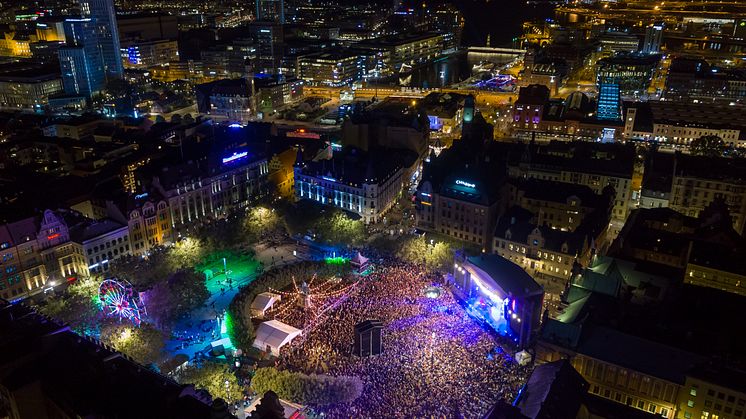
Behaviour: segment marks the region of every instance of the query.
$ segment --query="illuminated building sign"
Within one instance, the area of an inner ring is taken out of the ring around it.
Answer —
[[[248,156],[248,152],[244,151],[245,152],[234,152],[231,156],[225,157],[222,159],[222,163],[225,164],[231,163],[238,160],[246,158]]]
[[[148,197],[148,193],[144,193],[136,195],[135,195],[134,199],[142,199]]]
[[[323,176],[322,175],[322,179],[333,182],[336,182],[336,179],[331,177]]]
[[[233,123],[227,126],[230,128],[242,128],[242,125],[238,123]]]
[[[458,185],[474,189],[477,186],[473,183],[471,183],[461,180],[457,180],[454,182]]]
[[[316,139],[320,139],[320,135],[316,133],[310,132],[308,132],[304,129],[299,129],[299,130],[288,132],[286,133],[286,137],[291,138],[301,138]]]
[[[52,234],[48,236],[47,237],[48,240],[52,240],[56,238],[60,237],[60,233],[55,233],[53,234]]]

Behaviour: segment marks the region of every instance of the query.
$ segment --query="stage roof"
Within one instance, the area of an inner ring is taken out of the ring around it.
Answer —
[[[543,288],[531,278],[529,274],[518,265],[496,254],[481,254],[477,256],[471,256],[467,258],[468,262],[490,275],[491,279],[505,292],[517,297],[526,297],[543,293]]]

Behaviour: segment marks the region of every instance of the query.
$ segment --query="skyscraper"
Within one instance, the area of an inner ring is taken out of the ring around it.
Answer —
[[[655,54],[660,52],[661,48],[662,41],[664,28],[664,22],[657,22],[650,25],[646,28],[645,37],[642,49],[642,52],[646,54]]]
[[[88,97],[104,89],[106,79],[101,51],[96,40],[96,24],[92,18],[74,18],[65,20],[64,25],[66,45],[59,48],[59,59],[63,85],[66,95],[79,95]]]
[[[599,92],[597,106],[597,119],[602,120],[607,120],[616,121],[621,120],[621,103],[620,86],[617,80],[606,79],[604,80],[600,80],[598,84],[598,90]]]
[[[284,24],[285,22],[285,15],[284,0],[256,0],[256,21],[273,22]]]
[[[83,16],[92,18],[95,24],[97,42],[100,50],[106,75],[109,78],[121,78],[123,75],[123,66],[121,57],[119,35],[117,27],[116,14],[113,0],[81,0],[80,5]]]

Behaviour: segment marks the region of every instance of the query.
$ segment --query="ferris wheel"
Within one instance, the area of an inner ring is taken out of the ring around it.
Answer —
[[[139,326],[141,322],[141,316],[145,314],[145,308],[140,299],[139,295],[130,283],[125,280],[114,278],[110,278],[102,281],[99,287],[99,298],[102,309],[106,316],[117,317],[120,319],[126,319]]]

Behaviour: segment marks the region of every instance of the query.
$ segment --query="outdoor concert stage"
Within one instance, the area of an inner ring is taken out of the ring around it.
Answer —
[[[477,256],[468,256],[462,252],[456,252],[453,274],[448,277],[456,287],[456,293],[467,302],[467,311],[472,315],[488,323],[499,333],[512,339],[519,348],[527,346],[533,333],[539,327],[544,289],[538,284],[519,266],[496,254],[481,254]]]

